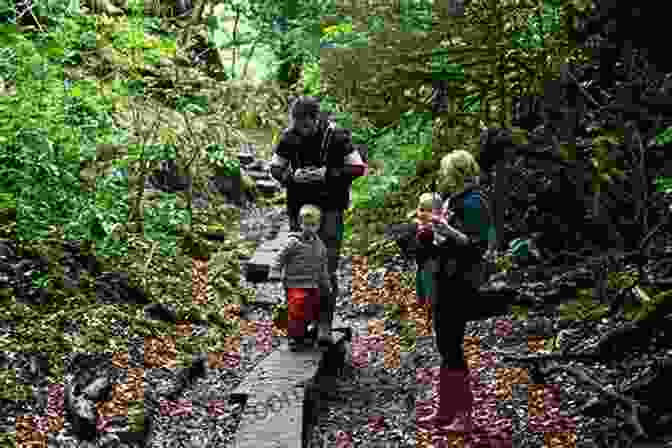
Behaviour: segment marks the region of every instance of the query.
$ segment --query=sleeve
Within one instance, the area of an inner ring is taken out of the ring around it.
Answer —
[[[292,150],[291,143],[291,139],[289,133],[285,130],[273,150],[273,154],[272,156],[270,170],[272,177],[284,185],[289,175],[289,166],[290,168]]]
[[[294,250],[298,244],[298,240],[295,236],[290,235],[286,244],[282,247],[278,253],[274,258],[270,270],[281,270],[287,264],[288,258]]]
[[[325,243],[320,242],[321,246],[322,260],[323,260],[321,273],[320,278],[321,276],[321,282],[325,285],[330,285],[330,278],[328,270],[328,255]]]
[[[289,130],[285,129],[280,136],[277,143],[273,149],[273,155],[279,156],[279,160],[291,160],[294,150],[293,151],[295,137],[291,134]]]
[[[478,242],[484,239],[483,236],[484,235],[483,231],[484,227],[487,223],[485,217],[483,216],[484,212],[481,207],[481,205],[477,197],[473,196],[465,200],[464,217],[463,228],[464,226],[464,232],[468,235],[471,240]]]
[[[433,224],[434,244],[437,246],[441,246],[445,244],[450,240],[457,242],[458,244],[465,245],[469,242],[468,236],[448,223],[452,213],[447,206],[446,202],[441,209],[434,213],[433,218]]]

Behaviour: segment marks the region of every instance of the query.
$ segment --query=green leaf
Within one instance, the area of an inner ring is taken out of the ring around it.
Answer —
[[[672,142],[672,127],[669,127],[655,137],[655,141],[656,145],[660,146],[664,146],[671,142]]]
[[[656,188],[658,192],[668,193],[672,193],[672,177],[660,177],[655,180]]]

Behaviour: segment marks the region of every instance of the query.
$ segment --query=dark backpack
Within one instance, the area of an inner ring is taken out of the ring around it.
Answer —
[[[321,159],[323,166],[327,166],[327,162],[328,148],[332,138],[336,129],[336,124],[331,119],[327,119],[327,124],[320,149],[321,153]],[[368,150],[366,145],[362,144],[353,144],[354,149],[358,151],[362,160],[366,163],[368,163]]]
[[[470,281],[472,286],[478,289],[487,282],[491,275],[496,274],[496,266],[494,260],[484,257],[488,248],[488,236],[495,237],[494,218],[490,198],[482,188],[477,186],[469,191],[470,194],[476,194],[485,213],[487,220],[486,230],[481,230],[480,240],[464,246],[451,247],[448,251],[454,251],[458,254],[457,259],[457,274]],[[460,200],[453,208],[456,218],[464,221],[464,201]]]

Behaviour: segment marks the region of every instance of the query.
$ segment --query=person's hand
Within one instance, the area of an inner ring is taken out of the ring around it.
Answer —
[[[324,181],[326,172],[326,167],[316,168],[318,167],[308,167],[296,170],[294,174],[294,180],[299,183],[314,182],[319,182]]]
[[[433,230],[431,224],[418,224],[417,232],[416,234],[418,241],[425,243],[433,241]]]

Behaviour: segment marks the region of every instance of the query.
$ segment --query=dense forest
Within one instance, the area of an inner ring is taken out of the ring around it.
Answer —
[[[288,97],[299,94],[316,96],[338,125],[352,130],[353,142],[366,148],[370,171],[352,184],[352,206],[345,215],[345,253],[353,259],[352,282],[366,285],[369,274],[394,262],[413,260],[414,244],[406,225],[420,193],[434,190],[440,157],[461,148],[478,156],[484,185],[494,205],[498,242],[497,273],[483,291],[507,292],[507,301],[484,311],[483,319],[502,315],[501,324],[533,335],[539,313],[555,323],[551,331],[541,331],[542,349],[531,355],[509,352],[499,355],[528,369],[531,383],[542,384],[558,371],[572,379],[571,391],[592,390],[596,395],[576,405],[572,414],[597,418],[593,446],[633,446],[642,441],[669,442],[672,409],[665,399],[670,368],[672,161],[672,67],[664,38],[664,11],[656,4],[633,5],[615,0],[527,1],[482,0],[438,2],[423,0],[350,2],[306,0],[172,1],[65,1],[19,0],[0,4],[0,238],[0,382],[0,446],[46,445],[73,446],[54,436],[65,427],[77,435],[66,440],[95,439],[105,447],[95,416],[127,416],[131,432],[149,438],[148,397],[143,398],[141,369],[128,369],[131,352],[144,344],[144,367],[182,367],[170,397],[177,397],[207,355],[210,368],[225,369],[240,356],[242,336],[264,326],[244,312],[255,300],[255,290],[241,280],[241,265],[252,256],[261,236],[275,226],[286,195],[264,175],[264,165],[287,121]],[[383,304],[385,327],[390,327],[396,351],[413,352],[421,332],[406,301],[408,271],[391,285],[348,294]],[[82,399],[79,411],[66,418],[62,406],[69,387],[86,388],[105,405]],[[130,371],[122,389],[94,380],[114,366]],[[280,303],[264,319],[273,321],[273,338],[286,332],[286,305]],[[242,161],[244,152],[253,150],[256,168]],[[208,325],[204,335],[195,336],[197,325]],[[85,363],[77,353],[94,354]],[[599,375],[605,365],[613,374]]]

